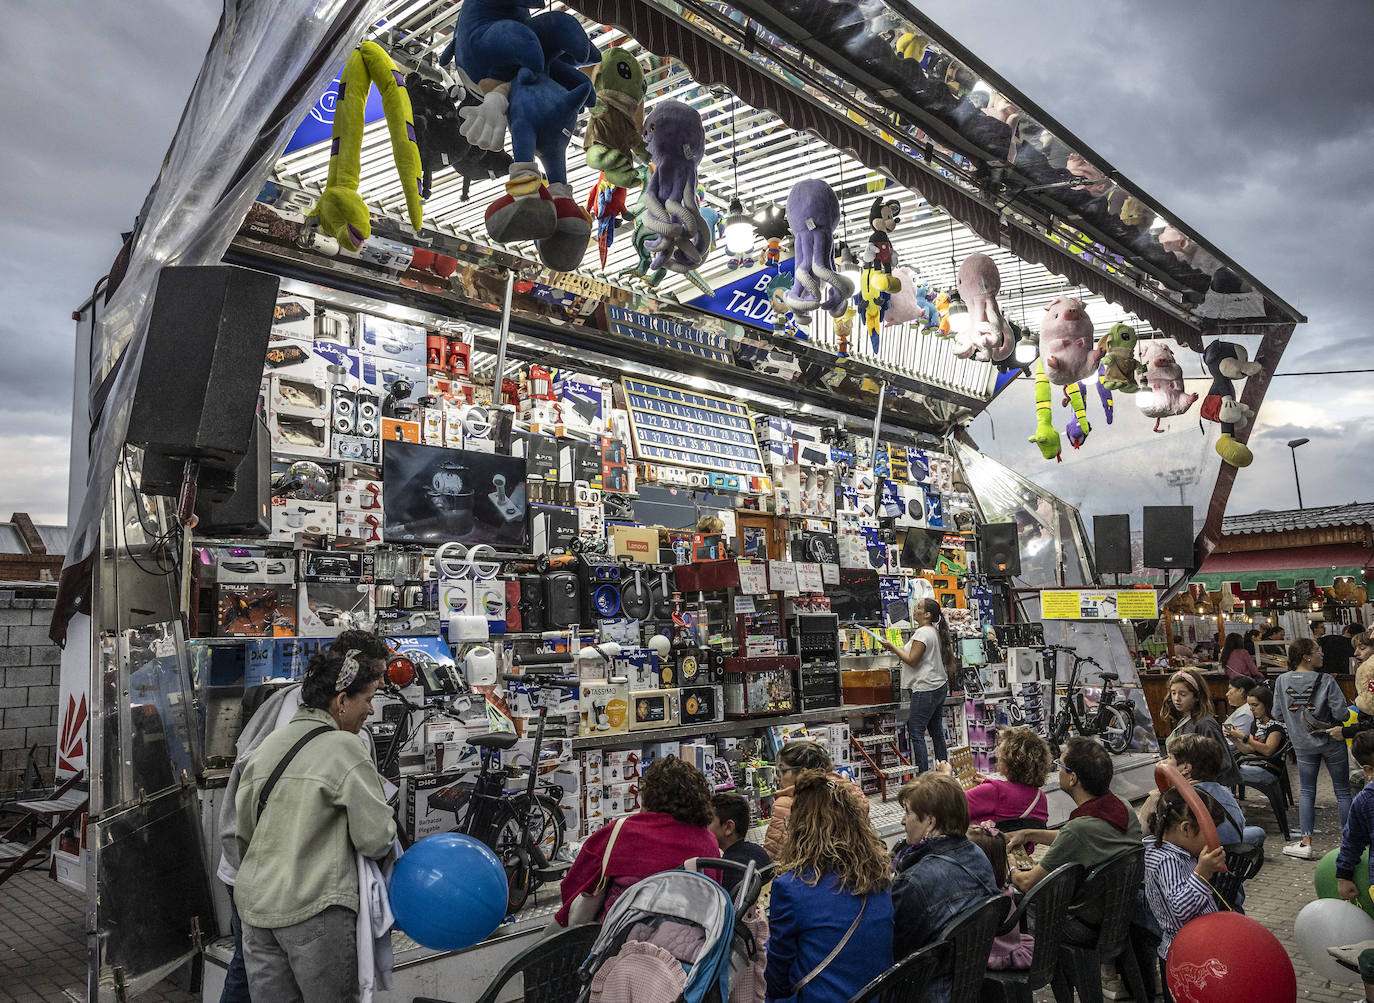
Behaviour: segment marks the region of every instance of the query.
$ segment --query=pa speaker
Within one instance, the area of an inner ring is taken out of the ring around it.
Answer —
[[[1093,536],[1096,569],[1099,576],[1110,573],[1120,573],[1129,574],[1132,570],[1132,558],[1130,542],[1130,521],[1129,515],[1094,515]]]
[[[544,581],[546,600],[545,619],[548,628],[565,628],[579,623],[581,591],[577,574],[569,572],[554,572],[545,576]]]
[[[235,474],[232,494],[225,500],[219,500],[198,492],[195,510],[198,520],[195,532],[197,536],[225,536],[266,537],[270,532],[270,438],[264,422],[254,417],[248,452],[239,464]]]
[[[1155,569],[1195,569],[1194,557],[1193,507],[1189,506],[1146,506],[1143,510],[1143,563],[1145,567]]]
[[[232,470],[248,452],[279,282],[275,276],[245,268],[222,266],[167,266],[161,270],[150,316],[145,349],[130,412],[127,441],[149,452],[170,457],[196,457],[209,466]]]
[[[1009,578],[1021,575],[1017,528],[1014,522],[984,524],[980,531],[981,544],[980,553],[980,563],[983,574],[991,578]]]

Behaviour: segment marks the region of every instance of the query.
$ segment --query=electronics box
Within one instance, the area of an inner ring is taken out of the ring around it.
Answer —
[[[722,686],[684,686],[679,689],[679,721],[681,725],[697,724],[721,721],[724,717],[723,690]]]
[[[772,716],[791,713],[795,710],[794,673],[800,666],[800,660],[795,656],[773,656],[756,658],[728,657],[724,659],[724,708],[726,717]]]
[[[427,363],[427,333],[424,327],[401,323],[363,313],[358,349],[361,353],[378,358],[424,367]]]
[[[629,692],[629,716],[628,729],[632,731],[676,726],[678,722],[679,704],[677,689],[649,689]]]
[[[579,689],[579,735],[583,737],[607,734],[625,733],[628,729],[628,687],[622,683],[613,683],[603,680],[588,680],[581,683]]]
[[[313,341],[315,332],[315,308],[313,299],[298,296],[284,295],[278,297],[274,310],[270,341],[289,340],[307,342]]]
[[[273,497],[271,501],[272,529],[269,539],[292,541],[297,534],[328,535],[335,531],[337,520],[336,505],[332,502],[306,501],[298,499]]]
[[[436,774],[411,775],[402,779],[405,786],[405,836],[410,843],[433,834],[456,831],[457,827],[456,809],[466,800],[469,792],[463,785],[463,781],[475,776],[475,771],[455,771]]]
[[[610,528],[613,544],[613,556],[618,559],[624,557],[644,563],[653,563],[658,555],[659,543],[659,534],[657,528],[632,527],[617,525]]]

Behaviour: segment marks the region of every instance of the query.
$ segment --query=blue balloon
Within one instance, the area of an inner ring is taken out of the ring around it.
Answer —
[[[508,899],[508,884],[501,862],[487,846],[470,836],[445,832],[419,840],[397,860],[389,882],[390,903],[398,928],[422,946],[435,950],[453,951],[468,948],[490,936],[505,918]]]

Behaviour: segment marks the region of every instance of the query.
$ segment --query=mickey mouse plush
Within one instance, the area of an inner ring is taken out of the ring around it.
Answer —
[[[1248,424],[1253,417],[1254,410],[1236,400],[1234,381],[1258,374],[1263,369],[1259,362],[1249,360],[1246,350],[1242,346],[1218,340],[1207,346],[1203,354],[1203,362],[1214,379],[1200,410],[1203,419],[1220,422],[1221,433],[1215,448],[1224,461],[1236,467],[1247,467],[1254,459],[1248,447],[1233,438],[1235,430]]]

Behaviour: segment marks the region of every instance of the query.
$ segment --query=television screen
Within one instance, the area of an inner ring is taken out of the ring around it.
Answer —
[[[826,593],[830,598],[832,611],[837,615],[840,622],[882,622],[882,606],[879,587],[879,576],[875,570],[841,568],[839,584],[826,587]]]
[[[524,550],[527,533],[527,514],[524,458],[481,452],[420,445],[387,440],[383,445],[384,539],[388,542],[406,542],[436,545],[450,541],[468,544],[487,543],[501,550]]]
[[[907,530],[902,551],[902,562],[904,567],[912,569],[934,569],[938,560],[944,531],[913,528]]]

